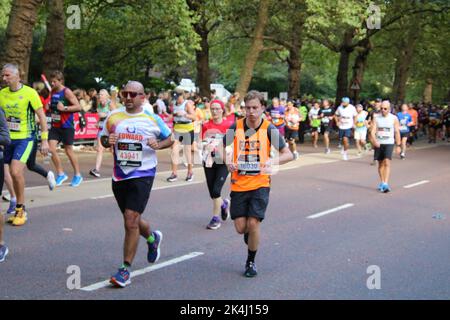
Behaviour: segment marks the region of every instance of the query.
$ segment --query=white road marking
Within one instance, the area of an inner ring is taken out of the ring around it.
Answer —
[[[407,189],[411,188],[421,185],[426,184],[430,182],[429,180],[422,180],[424,181],[420,181],[416,183],[410,184],[403,187]]]
[[[313,219],[318,218],[331,213],[348,208],[352,207],[355,205],[352,203],[348,203],[341,206],[324,211],[320,212],[316,214],[311,215],[306,218],[310,219]]]
[[[169,266],[187,260],[200,256],[204,254],[203,252],[193,252],[186,255],[176,258],[167,261],[162,263],[158,264],[142,269],[131,272],[131,279],[138,276]],[[80,288],[80,290],[89,292],[92,291],[107,287],[111,285],[108,279],[105,281],[99,282],[86,287]]]
[[[179,187],[186,187],[190,185],[196,184],[205,183],[206,180],[202,180],[198,181],[188,182],[184,184],[173,184],[165,186],[156,187],[152,188],[152,192],[158,190],[174,188]],[[95,197],[94,197],[89,198],[93,200],[109,198],[114,196],[113,194],[109,194],[107,195]]]

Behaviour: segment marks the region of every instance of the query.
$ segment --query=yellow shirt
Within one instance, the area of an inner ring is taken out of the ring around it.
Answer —
[[[4,110],[10,133],[11,140],[15,140],[31,138],[36,130],[35,115],[35,110],[44,107],[37,92],[29,86],[23,85],[23,87],[17,91],[12,92],[8,86],[0,91],[0,107]]]

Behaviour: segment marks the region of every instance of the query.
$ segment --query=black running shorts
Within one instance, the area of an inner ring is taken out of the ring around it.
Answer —
[[[374,160],[381,161],[385,160],[386,159],[392,160],[392,156],[394,148],[394,144],[382,144],[381,143],[380,148],[375,148],[374,155]]]
[[[54,140],[58,141],[58,143],[62,142],[63,145],[73,145],[74,143],[75,129],[73,128],[58,128],[52,127],[49,132],[48,140]]]
[[[126,209],[135,211],[141,214],[144,212],[149,198],[153,183],[155,177],[146,177],[142,178],[138,178],[130,179],[119,181],[112,181],[112,188],[115,198],[122,213],[125,213]]]
[[[232,220],[242,217],[253,217],[258,218],[261,222],[265,218],[265,214],[269,201],[270,188],[265,187],[254,190],[243,192],[236,192],[232,191],[230,195],[231,199],[230,215]]]
[[[410,134],[410,132],[400,132],[401,137],[402,139],[405,138],[409,138]]]
[[[298,130],[293,130],[286,127],[285,132],[285,136],[286,140],[291,141],[293,141],[299,137],[299,135]]]

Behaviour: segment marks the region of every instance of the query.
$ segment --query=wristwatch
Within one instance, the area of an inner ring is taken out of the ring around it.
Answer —
[[[67,111],[68,110],[68,106],[64,106],[64,111]]]

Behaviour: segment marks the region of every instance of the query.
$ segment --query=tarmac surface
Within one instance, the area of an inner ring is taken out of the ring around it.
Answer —
[[[183,181],[187,170],[181,164],[178,182],[168,183],[170,160],[168,151],[159,151],[159,170],[144,217],[149,220],[152,228],[161,230],[164,234],[160,261],[150,266],[146,260],[146,245],[142,239],[132,270],[139,273],[132,277],[132,284],[124,289],[115,289],[104,283],[122,262],[123,220],[112,195],[110,174],[112,166],[111,156],[106,152],[101,179],[89,177],[88,172],[95,162],[95,153],[78,152],[85,181],[77,188],[70,187],[67,183],[50,192],[45,179],[34,173],[27,172],[26,206],[29,213],[28,223],[19,229],[5,224],[5,240],[11,250],[5,262],[0,263],[0,299],[169,299],[249,299],[450,299],[450,200],[448,189],[450,178],[450,143],[431,145],[422,142],[407,151],[407,160],[393,159],[391,180],[392,193],[382,194],[375,190],[379,182],[376,168],[370,165],[372,152],[358,158],[353,147],[349,161],[342,161],[339,151],[334,144],[331,155],[325,155],[322,148],[316,150],[309,145],[299,145],[301,158],[281,167],[272,180],[270,202],[262,228],[260,247],[256,259],[259,275],[250,280],[242,276],[247,253],[242,237],[237,234],[231,221],[223,222],[220,229],[212,231],[205,228],[211,217],[212,203],[209,198],[202,168],[196,165],[194,181],[190,183]],[[70,266],[80,269],[81,275],[80,288],[71,290],[68,285],[72,273],[67,272]],[[225,184],[223,195],[229,196],[229,183]],[[371,283],[381,284],[379,289],[369,289]],[[3,211],[9,203],[3,202]],[[66,169],[71,166],[64,160]]]

